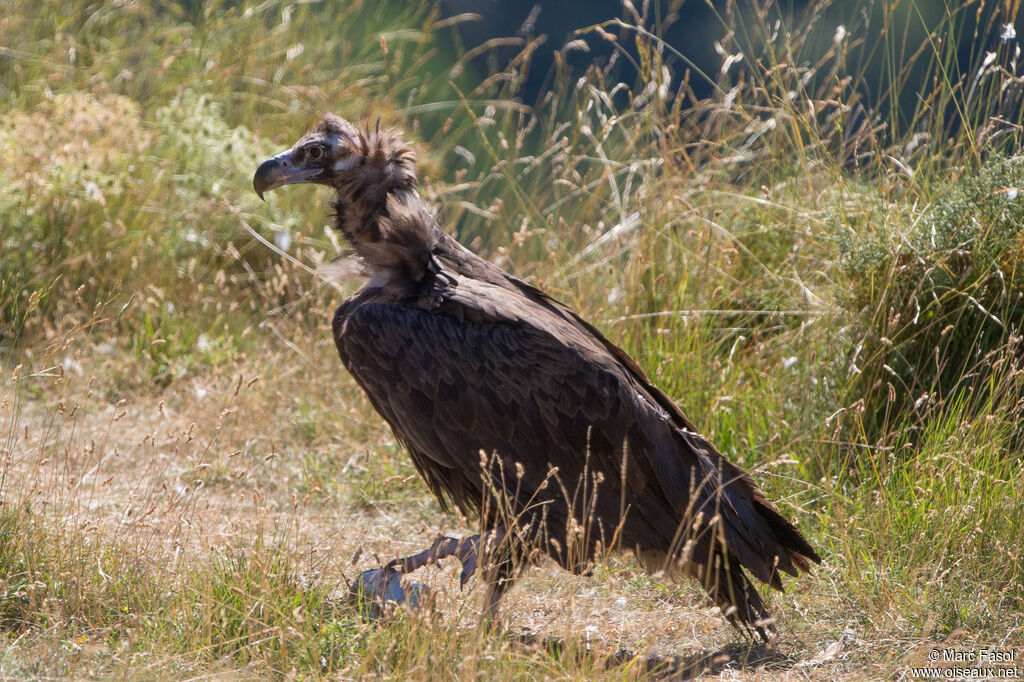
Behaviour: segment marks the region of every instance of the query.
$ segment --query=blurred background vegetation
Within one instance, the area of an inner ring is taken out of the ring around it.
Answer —
[[[713,2],[590,3],[398,2],[129,3],[7,0],[0,21],[0,358],[11,399],[46,396],[37,378],[87,361],[107,378],[105,401],[169,392],[190,378],[250,365],[271,348],[284,349],[306,374],[338,366],[329,344],[330,310],[356,285],[313,275],[345,249],[330,231],[329,196],[313,189],[274,194],[262,205],[250,188],[258,161],[288,146],[327,110],[357,121],[402,127],[419,153],[422,191],[440,206],[445,227],[474,249],[574,306],[625,347],[729,457],[752,470],[830,559],[821,613],[843,602],[866,622],[881,611],[897,615],[868,627],[873,637],[1007,637],[1022,643],[1024,476],[1021,472],[1024,164],[1018,156],[1023,120],[1018,1]],[[313,382],[299,416],[301,443],[313,453],[341,427],[330,418],[339,398]],[[22,607],[15,590],[3,598],[5,620],[39,623],[39,611]],[[16,419],[11,418],[4,449],[17,452]],[[313,355],[302,339],[326,340]],[[7,510],[18,496],[4,489]],[[223,575],[239,575],[231,558]]]

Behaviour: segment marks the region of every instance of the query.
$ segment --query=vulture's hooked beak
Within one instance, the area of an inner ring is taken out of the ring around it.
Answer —
[[[284,185],[308,181],[322,172],[323,168],[309,168],[296,165],[289,150],[263,162],[256,171],[253,180],[254,189],[258,196],[263,199],[263,193]]]

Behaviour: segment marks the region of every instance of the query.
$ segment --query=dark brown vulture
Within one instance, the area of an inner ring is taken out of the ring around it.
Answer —
[[[796,576],[821,559],[799,531],[780,514],[745,471],[723,457],[626,353],[570,309],[466,249],[440,228],[434,211],[417,193],[414,153],[393,130],[363,131],[330,113],[289,150],[261,164],[253,179],[258,194],[283,185],[308,181],[335,189],[336,225],[372,275],[366,287],[338,307],[332,326],[341,360],[409,452],[415,466],[444,509],[451,503],[468,515],[479,515],[484,533],[462,540],[441,537],[430,549],[377,570],[366,584],[384,588],[380,577],[408,571],[450,555],[463,562],[463,583],[479,565],[488,588],[488,617],[523,566],[543,552],[567,570],[583,574],[610,549],[633,550],[648,571],[695,577],[734,624],[767,640],[772,628],[770,616],[745,572],[780,590],[780,571]]]

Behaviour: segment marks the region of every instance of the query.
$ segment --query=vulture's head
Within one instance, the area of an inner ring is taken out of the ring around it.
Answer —
[[[316,126],[304,135],[288,150],[262,163],[256,171],[253,181],[255,191],[262,199],[264,192],[289,184],[309,182],[334,187],[342,201],[359,201],[372,204],[384,202],[388,193],[415,187],[415,155],[394,130],[361,131],[348,121],[332,114],[326,114]]]

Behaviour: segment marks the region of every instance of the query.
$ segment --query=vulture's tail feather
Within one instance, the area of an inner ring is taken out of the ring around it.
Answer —
[[[757,589],[753,586],[739,565],[729,565],[719,553],[714,559],[711,566],[701,566],[699,572],[707,574],[698,576],[700,581],[711,597],[734,626],[752,636],[756,633],[765,643],[776,632],[770,616]]]
[[[799,531],[777,511],[773,508],[755,500],[754,504],[761,519],[767,524],[778,543],[779,549],[784,551],[779,553],[778,568],[795,577],[801,572],[808,572],[810,568],[810,562],[821,563],[821,558]],[[781,585],[772,585],[777,589],[781,589]]]

